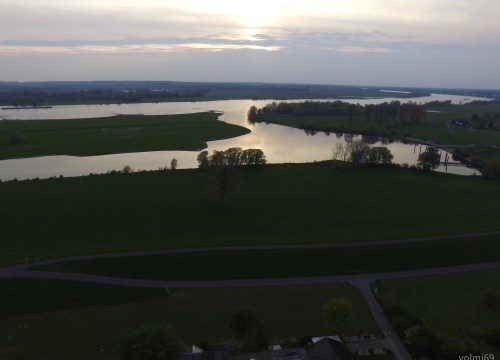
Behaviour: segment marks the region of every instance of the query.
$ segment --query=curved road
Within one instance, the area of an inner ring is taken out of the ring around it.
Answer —
[[[0,275],[4,270],[13,269],[27,269],[34,265],[45,265],[63,262],[83,260],[91,260],[95,259],[137,256],[180,254],[200,252],[227,251],[271,250],[290,249],[323,249],[353,247],[359,247],[389,245],[406,244],[420,242],[446,240],[476,237],[482,237],[500,235],[500,230],[494,231],[466,233],[446,235],[406,238],[402,239],[388,240],[353,242],[324,243],[316,244],[255,245],[239,246],[216,246],[206,247],[184,248],[122,252],[105,253],[71,256],[51,259],[21,264],[0,268]]]
[[[128,286],[163,288],[167,287],[180,288],[248,287],[257,286],[291,285],[330,283],[349,283],[358,288],[368,305],[379,328],[386,337],[381,342],[385,347],[392,350],[398,360],[408,360],[412,359],[401,340],[396,334],[371,289],[371,285],[377,280],[394,279],[421,276],[439,275],[482,270],[500,269],[500,261],[483,263],[391,272],[357,274],[353,275],[341,275],[310,277],[223,280],[155,280],[120,278],[76,273],[37,271],[29,269],[35,264],[40,265],[68,261],[104,258],[198,252],[248,250],[286,249],[326,248],[368,246],[406,243],[483,236],[500,235],[500,231],[416,238],[386,241],[306,245],[302,244],[274,246],[234,246],[160,250],[87,255],[67,257],[32,263],[21,264],[0,268],[0,278],[33,278],[56,279]]]

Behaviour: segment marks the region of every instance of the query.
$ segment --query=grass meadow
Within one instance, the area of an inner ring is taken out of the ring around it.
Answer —
[[[169,150],[201,150],[206,147],[206,141],[220,140],[247,134],[250,130],[242,127],[218,121],[218,113],[196,113],[195,114],[147,116],[143,115],[120,115],[111,117],[84,119],[50,120],[5,120],[0,122],[0,139],[4,139],[0,144],[0,159],[41,156],[46,155],[65,155],[84,156],[134,152]],[[24,142],[17,144],[9,144],[8,137],[14,133],[18,133],[24,138]]]
[[[274,250],[201,252],[195,253],[99,259],[59,263],[35,267],[42,270],[78,272],[119,277],[153,279],[245,279],[258,278],[275,278],[348,274],[391,271],[415,269],[500,260],[500,236],[486,237],[432,241],[404,244],[326,249]]]
[[[368,168],[355,171],[334,171],[328,163],[270,165],[240,169],[239,184],[240,190],[226,207],[218,207],[209,199],[204,177],[196,170],[165,171],[0,183],[0,196],[4,205],[0,210],[0,218],[5,226],[0,227],[0,265],[71,255],[122,251],[224,245],[255,245],[368,241],[498,230],[498,214],[500,210],[500,182],[479,177],[466,177],[393,168]]]
[[[306,335],[325,335],[321,306],[333,297],[348,297],[352,302],[355,312],[348,332],[356,335],[360,332],[376,334],[378,330],[369,310],[359,292],[351,286],[341,284],[331,285],[286,286],[218,289],[189,289],[174,291],[168,297],[163,289],[164,295],[153,298],[96,306],[88,292],[101,291],[109,293],[112,299],[123,290],[116,288],[110,290],[105,288],[99,289],[92,285],[40,280],[36,281],[17,279],[17,288],[24,287],[26,294],[31,293],[30,297],[20,296],[25,312],[30,306],[35,310],[40,310],[38,300],[42,295],[64,306],[59,310],[5,318],[0,323],[0,349],[21,349],[27,359],[74,360],[107,360],[116,358],[119,338],[126,330],[136,328],[146,324],[166,322],[174,326],[187,346],[197,343],[231,339],[231,334],[228,326],[231,310],[247,304],[257,310],[267,338],[271,341]],[[71,304],[73,296],[68,289],[84,295],[81,305],[72,307],[61,303],[67,299]],[[39,295],[33,292],[46,286],[48,290]],[[0,289],[5,289],[6,283],[0,279]],[[141,290],[147,295],[151,297],[150,290]]]
[[[500,332],[500,311],[486,308],[481,301],[483,292],[487,289],[492,289],[500,293],[500,270],[485,271],[439,276],[412,278],[377,282],[378,291],[377,296],[386,307],[395,304],[403,306],[409,310],[410,314],[421,319],[434,331],[440,334],[457,339],[459,343],[467,344],[479,350],[483,354],[493,354],[500,357],[500,348],[494,346],[483,339],[484,334],[493,331]]]

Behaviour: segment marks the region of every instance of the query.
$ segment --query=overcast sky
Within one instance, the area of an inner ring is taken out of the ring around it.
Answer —
[[[248,1],[226,0],[213,1],[209,0],[0,0],[0,81],[83,80],[149,80],[283,82],[372,85],[489,88],[500,88],[500,0],[254,0]]]

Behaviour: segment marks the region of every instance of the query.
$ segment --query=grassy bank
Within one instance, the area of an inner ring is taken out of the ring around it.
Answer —
[[[500,260],[500,235],[491,237],[434,241],[404,244],[349,248],[284,250],[234,251],[114,258],[68,262],[36,267],[38,269],[56,271],[79,272],[120,277],[154,279],[228,279],[270,278],[314,276],[391,271],[435,267]]]
[[[475,114],[481,115],[485,113],[499,113],[500,105],[461,105],[442,107],[432,107],[428,109],[436,112],[429,112],[421,123],[408,125],[390,124],[384,123],[378,124],[373,121],[368,123],[364,115],[358,115],[349,120],[347,116],[302,116],[268,115],[262,120],[265,122],[306,129],[325,131],[355,133],[415,138],[440,144],[489,146],[494,145],[500,146],[500,132],[492,130],[481,130],[449,125],[447,123],[458,118],[469,119]]]
[[[485,289],[493,289],[500,293],[500,271],[474,272],[470,273],[377,282],[378,296],[385,308],[390,308],[396,305],[400,308],[405,308],[408,315],[419,319],[442,338],[446,338],[451,343],[459,344],[453,351],[465,345],[475,355],[490,353],[500,357],[500,348],[495,346],[487,340],[487,334],[496,331],[500,334],[500,311],[488,309],[481,303]],[[400,316],[396,323],[402,323]]]
[[[476,177],[465,177],[400,169],[384,168],[362,169],[358,171],[335,171],[326,163],[305,164],[268,165],[256,168],[241,168],[240,173],[240,192],[226,208],[217,207],[208,198],[204,179],[197,170],[184,170],[96,176],[19,182],[0,183],[0,197],[5,205],[0,208],[0,217],[5,225],[0,228],[0,264],[23,262],[27,256],[30,260],[87,253],[167,248],[221,245],[311,243],[392,239],[479,231],[498,230],[498,214],[500,210],[500,182]]]
[[[120,115],[112,117],[85,119],[51,120],[6,120],[0,122],[0,153],[0,159],[49,155],[67,155],[84,156],[131,152],[166,150],[200,150],[206,147],[206,142],[239,136],[249,133],[248,129],[218,121],[218,115],[214,113],[198,113],[196,114],[149,116],[139,115]],[[15,133],[19,134],[23,138],[23,143],[11,144],[8,140],[9,136]]]
[[[348,297],[353,302],[354,314],[348,333],[356,335],[360,332],[377,334],[378,329],[363,299],[357,290],[350,285],[332,285],[288,286],[224,289],[188,289],[174,292],[170,296],[154,300],[117,304],[110,306],[92,306],[48,313],[21,316],[0,321],[0,349],[4,350],[13,347],[26,351],[28,359],[75,360],[92,359],[97,360],[112,359],[116,354],[119,336],[128,329],[136,328],[149,323],[167,322],[173,325],[188,346],[201,341],[213,341],[232,338],[227,324],[232,310],[243,305],[249,305],[256,308],[268,339],[273,340],[310,335],[324,335],[326,331],[323,325],[321,306],[331,297]],[[19,280],[18,286],[28,285],[28,289],[36,289],[35,284],[26,284]],[[64,285],[84,289],[86,285],[70,285]],[[32,297],[33,304],[37,298]]]

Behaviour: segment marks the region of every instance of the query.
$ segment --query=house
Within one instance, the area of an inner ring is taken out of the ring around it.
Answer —
[[[284,349],[275,351],[271,351],[271,354],[272,360],[309,360],[309,358],[306,351],[302,348],[292,348],[288,349]]]
[[[335,339],[329,337],[325,337],[313,344],[307,348],[307,353],[310,360],[352,360],[357,358],[349,352],[346,348],[343,343]]]
[[[465,127],[471,127],[472,124],[467,120],[465,119],[461,119],[457,118],[457,119],[452,121],[453,124],[458,126]]]
[[[199,349],[190,353],[183,354],[178,357],[177,360],[228,360],[229,356],[228,355],[228,350],[227,346],[223,345],[208,345],[203,350]]]

